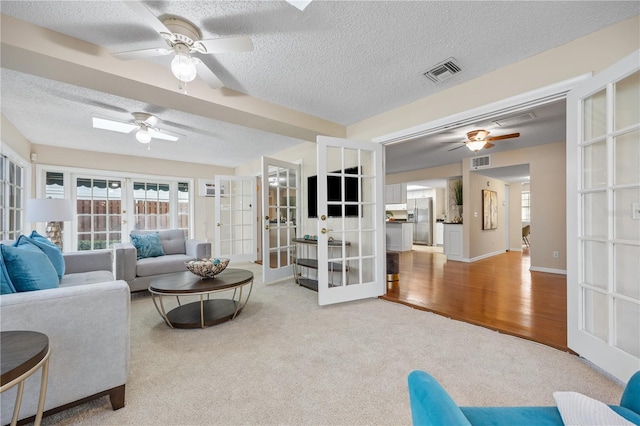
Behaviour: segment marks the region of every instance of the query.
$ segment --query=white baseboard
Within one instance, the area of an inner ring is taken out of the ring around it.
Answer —
[[[520,252],[522,251],[522,247],[519,247],[515,248],[510,248],[509,251]]]
[[[479,256],[469,259],[464,260],[468,262],[474,262],[483,259],[487,258],[501,254],[503,254],[507,251],[503,250],[502,250],[490,253],[489,253]]]
[[[531,271],[540,272],[551,273],[556,274],[567,275],[567,271],[565,270],[549,268],[535,267],[534,268],[533,266],[528,269]]]

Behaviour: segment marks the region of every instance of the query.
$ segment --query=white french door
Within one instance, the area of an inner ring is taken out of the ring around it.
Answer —
[[[378,296],[385,294],[385,266],[386,262],[383,190],[384,179],[383,162],[383,146],[380,144],[319,136],[317,141],[318,161],[318,193],[317,204],[318,226],[318,303],[324,305]]]
[[[255,241],[257,236],[256,215],[256,182],[254,177],[217,175],[215,179],[216,196],[215,203],[217,233],[215,233],[215,256],[228,258],[232,261],[251,261],[256,259]]]
[[[296,229],[300,219],[300,212],[298,206],[300,199],[300,165],[263,157],[262,172],[262,208],[263,216],[262,220],[263,244],[262,256],[263,264],[263,281],[267,283],[294,276],[293,261],[295,248],[292,244],[292,239],[296,237]]]
[[[640,50],[570,91],[567,97],[567,184],[568,266],[567,283],[568,347],[621,380],[626,382],[640,367],[640,252]]]

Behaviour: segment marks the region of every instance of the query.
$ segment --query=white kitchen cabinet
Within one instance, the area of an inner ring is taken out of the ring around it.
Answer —
[[[386,223],[386,234],[387,250],[394,251],[409,251],[412,249],[413,241],[413,223],[409,222],[390,221]]]
[[[407,196],[406,183],[386,185],[385,192],[385,204],[406,204],[407,200]]]
[[[444,242],[444,223],[442,222],[436,222],[435,245],[439,246],[443,246]]]
[[[448,260],[462,261],[464,256],[463,249],[463,228],[462,224],[452,224],[444,223],[444,244],[443,251]]]

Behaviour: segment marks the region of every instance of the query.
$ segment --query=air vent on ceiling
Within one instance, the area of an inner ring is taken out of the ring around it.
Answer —
[[[471,157],[471,168],[474,169],[485,168],[490,167],[490,155],[487,155],[483,156]]]
[[[451,77],[455,74],[459,73],[461,70],[460,66],[456,63],[454,58],[452,56],[446,60],[438,64],[427,71],[424,74],[426,77],[435,83],[439,83]]]
[[[531,112],[527,112],[515,115],[494,120],[495,124],[502,127],[507,126],[515,125],[524,122],[532,120],[537,117],[535,113],[530,111]]]

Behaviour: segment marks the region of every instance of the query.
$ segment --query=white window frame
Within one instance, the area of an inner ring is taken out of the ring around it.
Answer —
[[[524,222],[530,222],[531,218],[531,195],[530,191],[522,191],[521,199],[521,221]],[[524,206],[523,199],[525,194],[529,195],[528,196],[528,202],[529,202],[528,206]],[[525,218],[523,214],[522,214],[525,210],[526,208],[527,213],[527,217]]]
[[[26,234],[29,225],[26,221],[26,208],[27,200],[32,198],[31,176],[32,172],[31,163],[26,159],[20,156],[3,142],[0,142],[0,155],[8,157],[6,158],[23,169],[23,195],[20,218],[20,222],[22,225],[22,229],[9,230],[9,218],[7,206],[1,205],[2,214],[0,218],[3,224],[3,230],[0,234],[0,240],[8,239],[10,231],[14,232],[19,231]],[[0,184],[4,185],[5,194],[8,194],[5,179],[4,175],[0,177]],[[8,197],[5,197],[4,202],[8,202]]]
[[[190,188],[189,195],[189,220],[188,238],[194,238],[195,215],[195,199],[196,191],[195,178],[175,176],[165,176],[118,171],[108,171],[104,170],[42,164],[37,164],[36,169],[36,193],[39,198],[43,196],[45,190],[46,172],[62,173],[65,182],[64,193],[64,198],[75,199],[75,184],[71,179],[80,178],[98,178],[117,179],[123,181],[123,190],[126,186],[127,191],[123,197],[123,208],[127,211],[122,215],[126,222],[122,228],[123,242],[129,234],[135,222],[133,212],[130,207],[133,200],[133,181],[139,181],[163,183],[169,184],[172,191],[177,188],[179,182],[187,182]],[[73,231],[64,236],[63,244],[68,247],[76,247],[76,233],[77,225],[75,217],[70,226]],[[177,227],[178,203],[177,198],[171,198],[170,210],[172,213],[171,224]]]

